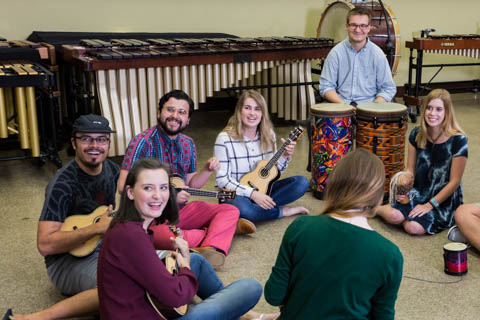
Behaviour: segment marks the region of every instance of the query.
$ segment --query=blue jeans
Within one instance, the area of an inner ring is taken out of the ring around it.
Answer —
[[[262,295],[262,287],[259,282],[253,279],[247,278],[236,281],[225,287],[207,260],[198,254],[191,253],[191,270],[197,277],[199,285],[197,294],[203,301],[189,308],[187,314],[179,319],[216,319],[220,320],[227,319],[237,319],[255,306]]]
[[[279,208],[295,201],[304,195],[309,186],[308,180],[303,176],[292,176],[275,182],[272,187],[272,191],[270,196],[276,204],[274,208],[267,210],[264,209],[246,197],[238,196],[234,199],[225,202],[235,206],[239,209],[241,218],[247,219],[251,221],[258,221],[276,219],[282,217],[282,209]]]

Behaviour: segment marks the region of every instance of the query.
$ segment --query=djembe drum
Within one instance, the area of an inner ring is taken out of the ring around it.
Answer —
[[[355,109],[349,105],[329,103],[317,104],[311,107],[312,149],[311,155],[312,171],[312,178],[311,183],[314,196],[323,200],[323,195],[327,182],[328,175],[333,169],[336,163],[351,150],[353,143],[353,124],[352,120]]]
[[[404,167],[405,143],[405,138],[407,130],[407,125],[408,115],[407,108],[403,105],[395,103],[365,103],[358,105],[356,112],[357,127],[356,136],[356,147],[364,148],[377,155],[381,159],[385,166],[386,177],[385,188],[385,194],[388,194],[390,180],[395,173],[402,171]]]

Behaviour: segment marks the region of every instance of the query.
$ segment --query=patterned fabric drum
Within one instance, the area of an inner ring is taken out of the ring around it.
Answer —
[[[311,183],[314,196],[322,200],[327,182],[328,174],[332,171],[335,165],[353,146],[353,126],[352,119],[355,109],[349,105],[328,103],[318,104],[311,107],[312,145],[312,171],[312,178]]]
[[[396,173],[403,170],[404,166],[405,150],[405,140],[407,129],[408,112],[406,106],[396,103],[366,103],[358,105],[356,112],[357,125],[356,138],[356,147],[364,148],[379,156],[385,166],[386,176],[385,191],[387,195],[391,177]]]

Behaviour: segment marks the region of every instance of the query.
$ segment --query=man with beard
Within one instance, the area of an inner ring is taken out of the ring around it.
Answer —
[[[320,78],[320,93],[328,102],[355,105],[366,102],[384,102],[392,100],[396,92],[396,87],[385,55],[381,49],[367,38],[371,28],[370,22],[371,16],[370,10],[358,7],[351,10],[347,15],[346,28],[349,37],[336,45],[329,53],[325,61]]]
[[[106,158],[110,144],[110,134],[115,132],[110,128],[108,120],[101,116],[92,114],[80,116],[73,124],[71,141],[75,154],[75,158],[58,171],[47,187],[44,205],[38,225],[37,242],[37,247],[40,253],[44,256],[48,274],[52,282],[59,291],[70,297],[42,311],[28,315],[16,314],[10,319],[62,319],[75,316],[98,313],[97,274],[97,262],[100,249],[100,244],[95,248],[92,253],[84,257],[74,257],[68,252],[95,236],[105,234],[112,218],[110,214],[115,203],[116,182],[119,176],[119,166]],[[61,231],[62,226],[66,218],[75,215],[87,215],[91,213],[98,207],[104,205],[109,207],[97,223],[70,231]],[[5,316],[11,314],[10,309]]]
[[[181,133],[188,125],[194,108],[192,99],[184,92],[180,90],[173,90],[164,95],[159,102],[159,109],[157,115],[158,125],[144,131],[131,140],[127,148],[122,164],[118,186],[119,193],[123,191],[125,180],[129,170],[137,159],[153,157],[169,165],[172,172],[181,176],[188,187],[198,189],[203,187],[212,173],[218,170],[220,166],[218,160],[212,156],[198,172],[196,160],[197,156],[195,144],[191,138]],[[239,218],[239,212],[236,207],[226,204],[216,204],[199,201],[188,202],[189,194],[185,191],[180,191],[177,196],[177,202],[180,208],[179,214],[180,222],[177,226],[183,231],[183,236],[193,250],[203,255],[215,268],[222,265],[230,247],[234,232],[244,234],[252,233],[256,230],[254,224],[247,220]],[[170,238],[174,236],[169,230],[167,225],[158,225],[150,228],[154,231],[154,244],[159,249],[171,249],[172,245]]]

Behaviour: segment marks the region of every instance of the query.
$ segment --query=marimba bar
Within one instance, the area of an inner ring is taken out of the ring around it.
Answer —
[[[128,39],[112,39],[108,41],[93,39],[84,39],[77,45],[62,45],[62,58],[73,66],[76,76],[86,80],[85,88],[89,88],[89,94],[97,98],[102,113],[112,124],[117,133],[110,149],[110,156],[124,154],[127,144],[137,134],[158,122],[156,118],[159,98],[171,89],[181,89],[191,96],[196,108],[215,92],[231,87],[259,86],[270,108],[270,112],[287,120],[306,120],[310,106],[315,104],[313,87],[305,85],[291,86],[290,84],[311,82],[311,64],[314,59],[325,58],[334,44],[332,39],[295,37],[262,37],[258,38],[213,38],[199,39],[189,38],[169,39],[153,38],[144,40]]]

